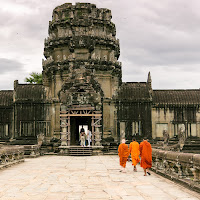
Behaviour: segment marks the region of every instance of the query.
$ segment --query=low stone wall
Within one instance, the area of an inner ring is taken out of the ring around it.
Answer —
[[[1,146],[0,149],[0,169],[2,169],[13,165],[21,162],[24,162],[24,147],[20,146],[12,146],[14,145],[10,146],[6,145],[7,146]]]
[[[172,180],[174,180],[180,183],[190,187],[195,190],[199,192],[200,192],[200,154],[185,153],[179,152],[166,151],[158,149],[153,149],[152,152],[152,158],[153,162],[152,169],[153,170],[157,173],[166,177]]]

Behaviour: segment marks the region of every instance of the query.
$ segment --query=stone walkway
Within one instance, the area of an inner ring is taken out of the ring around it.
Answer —
[[[200,195],[176,184],[153,173],[151,176],[143,176],[143,170],[138,166],[138,172],[133,172],[132,169],[131,162],[127,163],[127,173],[123,173],[119,172],[119,164],[117,156],[103,156],[81,157],[55,156],[44,156],[33,159],[26,159],[25,163],[20,164],[4,170],[0,170],[0,199],[3,200],[54,200],[88,200],[92,199],[103,200],[111,199],[116,200],[120,199],[129,200],[192,200],[196,200],[200,199]]]

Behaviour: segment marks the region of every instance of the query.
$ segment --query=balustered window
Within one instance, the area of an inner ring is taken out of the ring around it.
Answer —
[[[197,127],[196,123],[188,123],[188,135],[189,137],[192,136],[194,137],[197,136]]]
[[[9,136],[9,124],[0,124],[0,138],[4,138]]]
[[[132,122],[132,135],[141,135],[142,133],[141,121],[136,121]]]
[[[181,124],[180,122],[180,124],[178,123],[176,124],[174,124],[174,137],[175,135],[176,137],[181,129],[185,132],[185,124]]]
[[[20,134],[21,132],[21,136],[35,136],[34,129],[34,121],[28,122],[23,122],[25,121],[22,122],[21,120],[20,126],[21,126],[20,130],[21,128]]]
[[[36,133],[37,135],[42,133],[43,134],[46,136],[50,136],[50,122],[48,121],[37,121],[36,124]]]
[[[156,137],[161,138],[163,137],[163,131],[167,131],[168,133],[168,123],[156,123]]]

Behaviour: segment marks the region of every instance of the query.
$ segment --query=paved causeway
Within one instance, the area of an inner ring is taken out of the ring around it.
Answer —
[[[81,157],[55,156],[45,156],[34,159],[28,159],[23,163],[0,171],[0,199],[3,200],[60,200],[88,200],[92,199],[103,200],[111,199],[116,200],[120,199],[129,200],[192,200],[196,200],[200,199],[197,193],[193,192],[155,174],[153,172],[151,176],[143,176],[143,170],[139,167],[138,172],[133,172],[132,169],[131,162],[127,163],[127,173],[123,173],[119,172],[118,156],[103,156]]]

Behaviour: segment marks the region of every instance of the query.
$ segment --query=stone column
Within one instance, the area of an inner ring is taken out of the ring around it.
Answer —
[[[100,140],[101,142],[101,137],[100,132],[98,127],[96,127],[95,130],[95,146],[101,146]]]
[[[62,127],[61,130],[61,146],[67,146],[67,128],[66,127]],[[61,126],[63,122],[62,120],[61,124]],[[65,122],[64,124],[66,124]]]
[[[92,134],[92,145],[93,147],[95,143],[94,136],[95,132],[94,123],[94,118],[96,117],[92,116],[92,123],[91,124],[92,128],[92,132],[91,130]]]
[[[67,123],[66,118],[62,118],[61,119],[60,118],[61,122],[60,126],[61,124],[61,146],[67,146]],[[61,112],[64,111],[66,111],[66,106],[65,105],[61,105]]]

